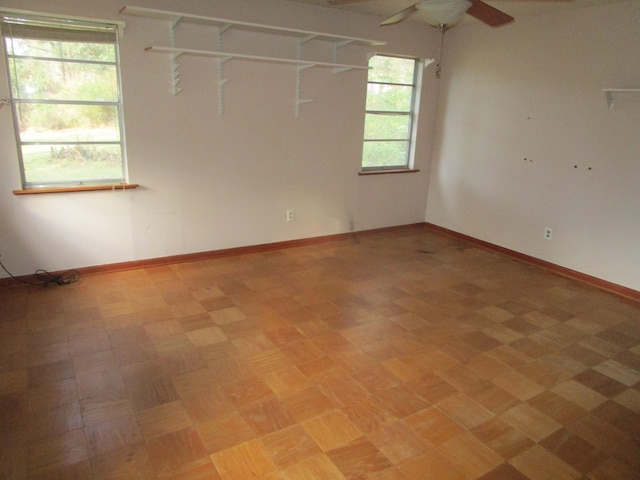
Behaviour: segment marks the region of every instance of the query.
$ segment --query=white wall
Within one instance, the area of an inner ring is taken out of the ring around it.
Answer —
[[[621,97],[613,110],[608,110],[602,89],[608,87],[640,87],[640,2],[634,1],[539,17],[518,19],[512,24],[495,30],[479,24],[463,25],[446,33],[447,46],[440,95],[437,142],[435,146],[428,197],[426,221],[618,284],[640,291],[640,93]],[[553,239],[543,239],[544,227],[553,227]]]
[[[17,275],[28,274],[39,268],[57,270],[296,239],[424,221],[437,85],[431,75],[425,75],[416,159],[417,174],[358,177],[366,90],[366,71],[350,71],[335,75],[330,70],[314,69],[302,72],[302,95],[315,101],[301,106],[299,118],[294,115],[296,76],[294,66],[234,61],[225,64],[224,114],[218,116],[217,62],[209,58],[181,57],[182,94],[171,96],[169,57],[143,51],[150,44],[168,45],[168,22],[119,15],[121,0],[0,0],[2,7],[126,21],[126,29],[121,41],[122,79],[130,181],[142,185],[138,190],[15,196],[10,192],[21,187],[10,108],[0,109],[0,251],[4,264]],[[380,29],[374,17],[281,0],[220,0],[182,2],[178,0],[134,0],[133,5],[384,40],[389,43],[377,51],[418,56],[434,56],[437,44],[436,31],[416,25],[407,25],[402,29]],[[295,55],[295,40],[229,31],[224,35],[224,46],[230,50],[276,56]],[[215,49],[217,30],[178,26],[177,39],[185,47]],[[342,50],[340,61],[365,65],[370,48],[349,46]],[[332,61],[331,45],[304,46],[317,59]],[[3,62],[0,74],[0,97],[9,96]],[[284,211],[295,208],[296,222],[286,223]]]

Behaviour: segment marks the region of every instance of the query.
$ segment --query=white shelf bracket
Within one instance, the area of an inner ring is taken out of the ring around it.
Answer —
[[[218,113],[221,117],[224,111],[224,86],[228,80],[223,78],[223,64],[232,57],[220,57],[218,63],[217,85],[218,99]],[[224,24],[219,27],[217,39],[217,51],[223,51],[223,34],[233,25],[229,24]]]
[[[299,45],[301,45],[309,42],[316,38],[317,38],[318,35],[312,34],[313,35],[308,35],[300,38],[299,41]]]
[[[179,70],[180,66],[177,60],[182,54],[182,52],[176,52],[171,55],[171,89],[172,95],[176,95],[182,91],[179,85],[180,81],[180,74]],[[178,19],[171,20],[170,24],[169,41],[172,48],[175,48],[175,30],[181,19],[177,18]]]
[[[300,105],[311,102],[314,100],[301,98],[301,72],[305,70],[313,67],[313,65],[298,65],[296,68],[296,88],[295,111],[295,117],[299,117],[299,109]]]
[[[348,45],[353,42],[350,40],[344,40],[342,41],[338,41],[334,42],[333,51],[333,62],[338,64],[338,50]],[[350,68],[344,67],[337,67],[332,69],[334,74],[335,74],[350,70]]]
[[[608,107],[611,111],[615,105],[615,95],[619,94],[640,93],[640,88],[606,88],[608,89],[603,89],[606,99]]]
[[[611,110],[613,109],[615,104],[613,96],[613,92],[609,90],[605,90],[604,92],[609,110]]]
[[[217,79],[218,101],[218,114],[221,115],[224,113],[224,85],[229,81],[223,78],[223,64],[227,61],[231,59],[231,57],[223,57],[218,59],[218,75]]]
[[[307,69],[312,67],[313,65],[306,64],[304,65],[296,65],[296,81],[295,104],[295,117],[297,118],[299,115],[300,105],[306,103],[313,101],[310,99],[305,99],[301,98],[301,72]],[[308,35],[299,39],[297,47],[297,60],[301,60],[302,56],[302,46],[317,36],[315,35]]]
[[[341,41],[336,41],[334,44],[334,50],[336,50],[353,43],[353,40],[343,40]]]

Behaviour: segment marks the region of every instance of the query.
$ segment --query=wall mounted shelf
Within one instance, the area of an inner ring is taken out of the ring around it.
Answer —
[[[171,21],[213,26],[218,27],[240,29],[257,32],[258,31],[283,35],[291,35],[306,39],[316,39],[351,43],[366,46],[378,46],[386,44],[387,42],[363,38],[325,33],[307,30],[279,27],[255,23],[212,17],[146,8],[145,7],[125,6],[120,11],[121,14],[134,15]]]
[[[602,90],[605,94],[605,95],[609,109],[613,109],[615,105],[615,97],[621,94],[640,93],[640,88],[607,88]]]
[[[261,61],[269,63],[278,63],[312,67],[330,67],[344,70],[355,69],[368,70],[367,66],[345,64],[325,62],[320,62],[309,60],[294,59],[253,55],[227,52],[223,51],[215,51],[192,49],[173,47],[150,46],[144,49],[149,52],[166,53],[176,55],[186,55],[222,58],[228,60],[233,58],[255,61]]]
[[[132,6],[124,6],[119,13],[167,21],[170,25],[169,46],[148,46],[145,51],[169,54],[171,61],[171,82],[172,92],[175,96],[182,90],[179,86],[180,76],[178,58],[183,55],[211,57],[218,59],[218,106],[219,114],[223,113],[224,85],[229,81],[222,76],[223,64],[229,60],[235,59],[292,65],[296,67],[295,115],[298,116],[299,106],[313,100],[300,98],[301,72],[312,67],[330,67],[336,73],[354,69],[367,70],[368,66],[348,64],[337,61],[338,50],[348,45],[356,45],[370,47],[383,45],[387,42],[357,37],[331,34],[307,30],[289,28],[190,14]],[[297,58],[287,58],[226,52],[222,48],[223,34],[230,29],[251,32],[259,32],[283,36],[291,36],[297,39]],[[206,50],[183,48],[176,45],[175,28],[181,23],[210,26],[218,29],[217,50]],[[302,59],[302,46],[313,40],[333,42],[333,54],[334,62],[317,61]]]

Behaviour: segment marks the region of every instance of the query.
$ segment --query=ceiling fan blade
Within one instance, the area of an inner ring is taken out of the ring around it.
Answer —
[[[358,3],[369,2],[372,0],[327,0],[327,4],[328,3],[332,5],[340,5]]]
[[[472,6],[467,11],[467,13],[480,21],[493,27],[500,26],[511,22],[515,19],[513,17],[495,8],[481,0],[472,0]]]
[[[413,14],[418,11],[416,4],[415,4],[403,10],[384,20],[380,24],[380,26],[386,26],[398,23],[404,20]]]

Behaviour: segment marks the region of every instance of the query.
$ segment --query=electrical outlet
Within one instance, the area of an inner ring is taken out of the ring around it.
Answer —
[[[552,228],[548,227],[545,227],[544,232],[544,237],[546,240],[550,240],[552,238],[552,234],[553,234]]]
[[[286,212],[286,220],[287,222],[291,222],[295,221],[295,211],[292,209],[288,209]]]

